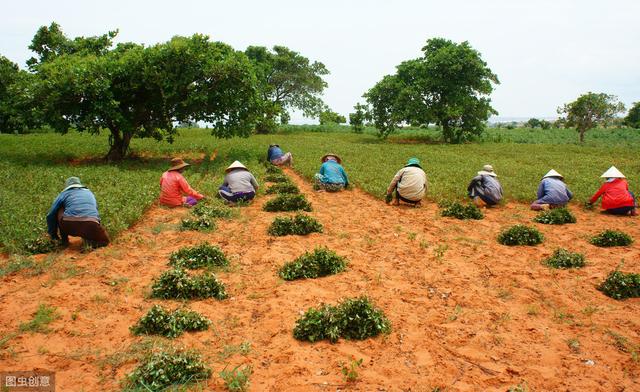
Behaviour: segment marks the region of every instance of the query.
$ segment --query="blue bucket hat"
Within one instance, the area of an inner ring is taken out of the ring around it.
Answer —
[[[418,158],[412,157],[407,162],[406,166],[416,166],[421,167],[420,164],[420,162]]]

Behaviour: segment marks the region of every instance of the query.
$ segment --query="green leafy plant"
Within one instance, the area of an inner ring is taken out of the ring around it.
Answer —
[[[191,214],[196,217],[205,217],[210,219],[219,218],[223,218],[227,219],[233,217],[233,210],[226,206],[219,204],[215,204],[208,202],[201,202],[191,209]]]
[[[124,390],[135,391],[161,391],[171,386],[194,383],[208,379],[211,375],[211,370],[205,363],[197,352],[178,349],[168,348],[158,352],[153,352],[144,358],[142,362],[133,372],[128,375]]]
[[[194,216],[196,217],[184,218],[182,219],[180,229],[184,231],[190,230],[197,231],[202,231],[206,232],[211,231],[216,229],[216,223],[210,217],[204,216]]]
[[[357,360],[353,356],[348,365],[342,364],[341,367],[341,371],[346,382],[354,382],[359,378],[358,371],[364,360],[361,358]]]
[[[580,253],[572,252],[562,248],[557,248],[554,252],[552,256],[544,260],[543,263],[548,266],[552,268],[564,269],[575,268],[581,268],[585,266],[585,256]]]
[[[298,214],[293,217],[276,217],[268,229],[268,234],[275,236],[298,235],[305,235],[316,232],[321,233],[323,229],[322,225],[314,218],[308,215],[302,214]]]
[[[171,254],[169,260],[169,264],[176,267],[194,269],[205,267],[223,267],[229,265],[229,261],[221,249],[208,243],[202,243],[198,245],[190,247],[184,247]]]
[[[270,163],[271,162],[267,162],[266,164],[265,162],[265,171],[267,174],[284,175],[283,170],[279,167]]]
[[[306,252],[301,256],[291,262],[287,263],[281,267],[278,274],[282,279],[287,280],[314,278],[336,274],[345,270],[347,266],[347,262],[345,258],[337,255],[336,253],[326,248],[320,247],[311,252]]]
[[[640,274],[630,273],[624,273],[616,269],[610,273],[607,277],[597,288],[606,295],[617,300],[640,297]]]
[[[593,237],[588,241],[593,245],[601,247],[627,246],[633,243],[632,237],[625,233],[620,231],[614,230],[606,230]]]
[[[152,335],[161,335],[170,338],[174,338],[181,335],[185,331],[201,331],[209,328],[211,321],[194,311],[182,308],[170,312],[159,305],[154,305],[138,322],[138,323],[130,328],[131,332],[137,335],[143,334]]]
[[[557,208],[546,211],[540,212],[533,220],[538,223],[547,224],[560,225],[570,223],[576,223],[576,219],[574,215],[570,212],[568,208],[565,207],[561,208]]]
[[[325,339],[335,342],[341,337],[348,339],[354,339],[361,340],[384,333],[389,333],[391,329],[389,321],[381,310],[375,307],[368,298],[363,296],[358,298],[347,299],[335,306],[324,305],[317,309],[311,308],[297,321],[293,333],[294,337],[299,340],[306,340],[312,342]]]
[[[227,298],[225,288],[223,283],[219,281],[213,273],[206,272],[201,275],[191,276],[182,269],[178,268],[163,272],[160,277],[153,282],[151,296],[155,298],[170,299],[196,299],[215,298],[221,300]]]
[[[23,249],[26,253],[31,254],[38,254],[49,253],[58,250],[60,247],[60,242],[52,240],[46,235],[41,235],[32,239],[25,241],[23,245]]]
[[[269,174],[265,177],[265,181],[269,182],[278,183],[283,183],[290,182],[289,178],[286,175],[282,174]]]
[[[298,187],[294,184],[290,182],[282,182],[280,183],[276,183],[268,188],[266,190],[266,194],[299,194],[300,192]]]
[[[471,204],[463,205],[462,203],[455,201],[444,201],[439,204],[442,209],[441,214],[444,217],[451,217],[463,220],[472,219],[476,220],[483,219],[484,216],[480,209],[476,206]]]
[[[32,320],[25,323],[20,323],[19,328],[20,332],[43,333],[49,332],[48,325],[52,322],[61,317],[57,310],[58,308],[44,304],[40,304],[34,315]]]
[[[542,243],[544,236],[535,228],[520,224],[517,224],[501,232],[498,237],[498,242],[504,245],[512,246],[517,245],[524,245],[533,246]]]
[[[263,207],[264,211],[274,212],[287,211],[298,211],[300,210],[310,212],[312,208],[310,203],[303,194],[281,194],[276,197],[266,202]]]
[[[235,392],[243,392],[248,390],[249,384],[249,379],[251,375],[253,370],[251,365],[240,366],[240,365],[230,370],[224,369],[219,373],[225,384],[227,390]]]

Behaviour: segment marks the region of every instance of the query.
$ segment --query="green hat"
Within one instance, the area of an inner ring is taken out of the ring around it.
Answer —
[[[418,158],[412,157],[407,162],[406,166],[417,165],[415,166],[420,166],[420,162]]]
[[[65,182],[65,188],[62,190],[65,191],[72,188],[84,188],[85,186],[83,185],[78,177],[69,177]]]

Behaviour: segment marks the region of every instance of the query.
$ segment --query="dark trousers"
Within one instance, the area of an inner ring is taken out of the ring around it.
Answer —
[[[61,208],[57,212],[58,224],[61,240],[64,244],[69,242],[68,236],[82,237],[87,243],[88,245],[94,247],[100,247],[107,246],[110,241],[107,233],[100,223],[93,221],[87,221],[65,220],[63,214],[65,209]]]
[[[417,204],[421,202],[421,200],[417,200],[417,201],[407,199],[401,196],[396,186],[395,194],[397,199],[402,201],[406,203],[413,204]]]

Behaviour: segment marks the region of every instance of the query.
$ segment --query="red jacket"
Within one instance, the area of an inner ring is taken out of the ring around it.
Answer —
[[[590,204],[596,202],[601,195],[602,197],[602,208],[606,210],[616,208],[634,206],[635,202],[628,188],[628,184],[626,180],[619,178],[609,182],[605,182],[595,194],[594,194],[590,200]]]
[[[203,198],[204,196],[191,188],[184,177],[177,171],[168,171],[162,174],[160,182],[161,190],[160,199],[160,203],[171,207],[182,205],[186,197],[181,196],[184,194],[191,196],[198,200]]]

